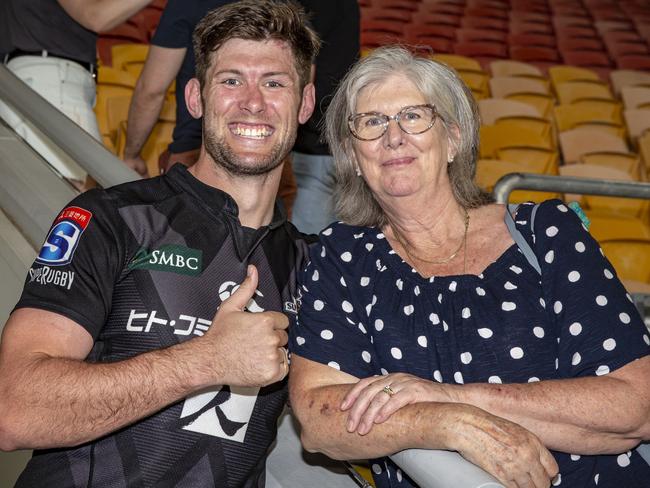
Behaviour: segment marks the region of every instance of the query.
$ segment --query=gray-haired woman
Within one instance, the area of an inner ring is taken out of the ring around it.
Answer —
[[[302,425],[305,446],[337,458],[378,458],[409,447],[454,449],[501,480],[508,487],[544,487],[555,475],[554,486],[644,487],[650,478],[650,467],[631,448],[650,435],[650,337],[613,269],[578,217],[559,200],[523,205],[516,211],[514,227],[535,253],[539,271],[520,250],[504,220],[510,217],[505,206],[497,205],[473,183],[479,122],[471,95],[452,71],[432,60],[417,57],[400,47],[385,47],[360,61],[343,81],[327,113],[327,136],[339,169],[338,212],[343,221],[326,228],[303,276],[302,306],[289,343],[293,353],[290,380],[292,404]],[[371,465],[378,486],[409,486],[409,480],[388,462],[377,460]]]

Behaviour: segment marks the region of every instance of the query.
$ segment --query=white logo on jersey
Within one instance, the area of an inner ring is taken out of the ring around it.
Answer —
[[[240,442],[244,442],[246,431],[256,403],[259,387],[241,387],[225,385],[213,388],[188,398],[184,402],[181,414],[181,422],[186,419],[187,423],[183,423],[183,429]],[[228,299],[241,285],[231,281],[226,281],[219,288],[219,296],[222,302]],[[250,312],[264,312],[263,308],[258,305],[252,297],[245,308]],[[262,293],[256,290],[255,296],[263,297]]]

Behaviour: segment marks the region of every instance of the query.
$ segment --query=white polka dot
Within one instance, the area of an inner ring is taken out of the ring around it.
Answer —
[[[417,340],[418,344],[422,347],[426,348],[428,343],[427,341],[427,337],[422,335],[417,338]]]
[[[559,204],[558,206],[557,204],[557,209],[564,213],[565,213],[569,210],[568,209],[564,204]]]
[[[384,325],[383,321],[380,319],[376,319],[374,323],[374,326],[377,331],[381,331],[383,329]]]
[[[328,366],[329,366],[335,369],[340,370],[340,366],[337,362],[331,361],[329,363],[328,361]]]
[[[495,375],[494,376],[490,376],[488,379],[488,383],[495,384],[502,384],[502,381],[500,377]]]
[[[366,363],[370,363],[371,359],[371,354],[367,351],[363,351],[362,354],[362,358]]]
[[[524,352],[522,348],[518,347],[515,347],[510,350],[510,354],[513,359],[520,359],[524,356]]]
[[[455,292],[457,287],[457,283],[456,281],[452,281],[449,286],[449,290],[453,292]]]
[[[574,336],[576,336],[580,334],[582,330],[582,327],[580,323],[576,322],[575,322],[570,325],[569,330],[570,334]]]
[[[333,332],[327,329],[325,329],[321,331],[320,335],[323,339],[327,340],[331,340],[333,337]]]
[[[469,364],[472,360],[472,356],[470,352],[462,352],[460,356],[461,362],[464,364]]]
[[[322,258],[323,256],[323,259],[326,255],[326,248],[324,246],[321,248],[321,252],[320,254]]]
[[[575,271],[571,271],[568,276],[568,280],[571,282],[577,282],[580,278],[580,274],[579,272],[574,270]]]
[[[360,285],[363,287],[367,286],[370,282],[370,281],[369,277],[362,277],[360,280]]]
[[[570,457],[572,461],[576,461],[580,459],[582,457],[579,455],[571,454]]]
[[[599,482],[599,474],[597,473],[594,477],[594,481],[597,486]]]
[[[615,339],[611,338],[607,338],[603,343],[603,348],[607,351],[611,351],[615,349],[616,347],[616,343]]]
[[[319,279],[319,271],[317,270],[316,269],[312,275],[312,281],[318,281]]]
[[[537,377],[532,377],[528,379],[528,383],[538,382],[541,380]]]
[[[563,307],[562,303],[560,301],[556,301],[553,306],[554,310],[555,313],[558,314],[562,311]]]
[[[519,274],[522,272],[522,268],[519,267],[515,265],[512,265],[509,269],[514,272],[514,273]]]
[[[314,309],[318,311],[323,310],[324,306],[324,302],[323,302],[320,300],[315,300],[314,303]]]
[[[403,308],[404,314],[408,316],[412,314],[414,311],[414,307],[411,303],[410,305],[408,305]]]
[[[392,357],[396,359],[402,359],[402,352],[399,348],[395,347],[393,347],[390,352],[391,352]]]
[[[353,235],[355,239],[359,239],[363,237],[364,235],[363,231],[362,233],[357,234],[353,234]]]
[[[455,372],[454,375],[454,379],[456,383],[460,384],[464,384],[464,380],[461,372]]]
[[[608,269],[604,269],[604,276],[608,279],[613,279],[614,276],[612,272]]]
[[[627,324],[629,324],[631,320],[630,316],[626,313],[624,312],[619,314],[619,319],[622,323]]]
[[[552,481],[552,486],[557,486],[561,485],[561,473],[558,473],[554,479]]]
[[[447,323],[443,320],[442,324],[443,326],[443,331],[448,331],[449,327]]]
[[[471,315],[471,311],[468,306],[462,309],[462,318],[466,319],[470,317]]]
[[[558,234],[558,228],[554,226],[551,226],[546,229],[546,235],[549,237],[553,237]]]
[[[431,321],[433,325],[436,325],[440,323],[440,321],[439,316],[435,313],[431,313],[429,316],[429,320]]]
[[[366,242],[365,247],[368,251],[371,251],[373,249],[374,245],[375,244],[369,243],[367,243]]]
[[[433,374],[433,377],[437,382],[442,383],[442,376],[439,370],[435,370]]]
[[[596,297],[596,303],[601,306],[605,306],[608,302],[607,298],[603,295],[600,295]]]
[[[382,375],[387,375],[389,374],[387,370],[383,368],[380,368],[380,371]]]
[[[504,288],[508,290],[513,290],[517,289],[517,286],[513,284],[509,281],[508,281],[504,284]]]
[[[533,330],[534,335],[538,338],[543,338],[545,334],[545,332],[543,328],[538,326],[536,327],[534,327]]]
[[[372,464],[372,471],[376,474],[378,475],[382,473],[382,469],[381,468],[378,464],[374,463],[376,464]]]
[[[342,308],[346,313],[350,313],[353,312],[353,307],[351,303],[347,301],[343,301],[342,304]]]
[[[583,242],[579,241],[577,243],[576,241],[575,247],[576,251],[580,252],[581,253],[585,251],[586,249],[585,245]]]
[[[559,358],[556,358],[555,361],[555,369],[558,370],[559,368]]]
[[[577,352],[573,354],[571,364],[574,366],[578,365],[581,361],[581,356],[579,352]]]
[[[627,467],[630,463],[630,459],[626,453],[617,456],[617,464],[621,467]]]
[[[305,339],[303,337],[299,336],[297,336],[296,339],[296,343],[301,346],[302,345],[305,343]]]
[[[362,333],[367,334],[367,332],[365,326],[361,323],[358,324],[359,329]]]
[[[439,303],[442,303],[442,298],[443,298],[441,293],[439,293],[437,298]]]
[[[650,337],[646,334],[643,335],[644,342],[648,345],[650,345]]]
[[[345,281],[344,277],[341,277],[340,280],[340,284],[345,287],[347,287],[346,281]]]
[[[322,235],[328,236],[332,234],[332,228],[328,228],[322,231]]]
[[[350,262],[352,260],[352,256],[350,252],[344,252],[340,257],[342,261],[346,262]]]
[[[378,233],[376,236],[377,239],[380,240],[384,239],[385,237],[386,236],[382,233]]]
[[[402,481],[402,471],[399,469],[397,469],[396,475],[397,481],[401,483]]]
[[[484,289],[480,287],[477,287],[476,290],[477,295],[481,296],[485,296],[486,293]]]
[[[516,304],[513,302],[503,302],[502,305],[502,310],[507,311],[512,311],[516,309]]]
[[[601,376],[609,373],[610,372],[610,368],[606,365],[602,365],[597,368],[596,372],[595,372],[597,376]]]
[[[403,288],[403,281],[401,279],[397,279],[396,283],[396,287],[401,291]]]
[[[551,264],[554,260],[554,252],[555,251],[551,250],[546,253],[545,258],[544,258],[547,263]]]
[[[487,328],[481,328],[477,331],[480,336],[481,337],[485,339],[491,338],[493,334],[493,332],[491,329]]]

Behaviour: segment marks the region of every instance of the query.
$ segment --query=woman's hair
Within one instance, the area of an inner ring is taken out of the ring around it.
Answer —
[[[435,105],[439,120],[444,126],[456,148],[455,159],[447,166],[454,197],[463,208],[475,208],[492,201],[492,197],[474,183],[478,150],[480,124],[477,107],[469,90],[452,69],[436,61],[415,55],[400,46],[386,46],[374,50],[355,64],[341,82],[327,110],[325,124],[325,136],[334,157],[337,183],[335,193],[336,215],[348,224],[366,226],[382,226],[386,224],[386,217],[363,178],[357,175],[353,145],[354,139],[348,127],[348,117],[355,112],[359,93],[368,86],[380,83],[394,75],[402,75],[411,81],[423,95],[426,102]],[[457,138],[452,130],[457,127],[459,134]]]
[[[315,31],[311,28],[304,9],[293,0],[243,0],[225,5],[212,10],[197,24],[193,33],[193,45],[196,62],[196,74],[201,86],[205,85],[205,77],[214,53],[230,39],[240,39],[257,41],[278,40],[287,42],[291,48],[297,72],[300,79],[301,89],[310,82],[311,66],[314,62],[320,46],[320,41]]]

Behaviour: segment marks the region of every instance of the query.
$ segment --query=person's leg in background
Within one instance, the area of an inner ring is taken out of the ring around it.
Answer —
[[[93,109],[96,93],[95,83],[90,72],[75,62],[52,57],[21,56],[8,61],[7,67],[40,95],[89,133],[101,143],[101,138]],[[82,183],[86,177],[86,172],[73,160],[54,145],[36,129],[5,104],[0,103],[0,116],[37,152],[57,171],[64,177],[76,183]]]
[[[315,155],[293,152],[292,155],[293,171],[298,188],[296,198],[294,202],[291,222],[301,231],[307,233],[318,233],[336,219],[333,207],[334,172],[333,159],[331,155]]]

